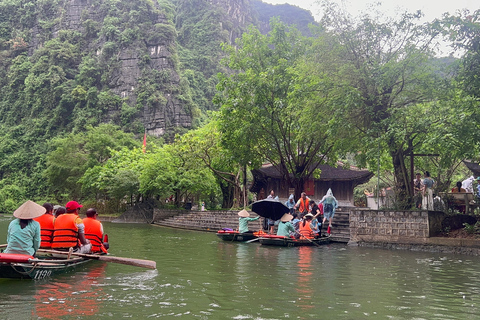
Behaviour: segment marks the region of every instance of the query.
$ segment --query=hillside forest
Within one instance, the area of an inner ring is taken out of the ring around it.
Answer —
[[[438,191],[444,191],[464,173],[460,170],[463,159],[479,162],[480,32],[480,12],[462,12],[421,24],[422,12],[403,12],[391,18],[375,10],[353,17],[327,1],[321,2],[322,20],[315,23],[310,12],[288,5],[268,5],[259,1],[199,0],[136,0],[125,2],[114,0],[21,0],[1,0],[0,8],[0,212],[11,212],[27,199],[43,202],[62,203],[74,199],[108,213],[118,213],[140,202],[155,201],[161,205],[180,207],[183,203],[204,201],[209,209],[241,207],[252,197],[247,191],[251,178],[250,170],[267,162],[279,166],[290,185],[300,191],[306,179],[321,176],[321,172],[307,170],[315,163],[355,165],[389,176],[396,195],[396,206],[411,207],[413,194],[410,172],[410,154],[429,154],[434,156],[413,158],[415,171],[429,170],[437,183]],[[451,49],[451,56],[439,56],[438,49],[447,42]]]

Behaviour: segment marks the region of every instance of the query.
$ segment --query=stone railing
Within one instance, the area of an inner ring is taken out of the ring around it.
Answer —
[[[441,223],[444,218],[444,212],[428,211],[398,211],[396,210],[390,211],[363,209],[356,209],[351,211],[349,219],[350,225],[350,241],[354,243],[364,242],[379,243],[416,243],[420,244],[427,243],[429,238],[434,236],[441,231]]]

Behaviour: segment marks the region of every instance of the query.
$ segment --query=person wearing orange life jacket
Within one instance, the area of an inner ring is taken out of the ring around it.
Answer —
[[[307,213],[304,217],[303,222],[302,220],[299,224],[299,228],[298,232],[300,235],[300,239],[314,239],[315,237],[311,227],[311,223],[314,217],[311,213]]]
[[[83,221],[85,228],[85,237],[91,242],[92,246],[92,253],[107,253],[108,243],[103,243],[104,233],[103,226],[101,222],[97,220],[98,214],[95,208],[89,208],[86,213],[86,217]]]
[[[41,216],[34,219],[36,221],[40,223],[41,229],[41,241],[40,248],[45,249],[50,249],[53,236],[54,226],[53,205],[47,202],[42,205],[46,210],[45,214],[41,215]]]
[[[294,207],[294,209],[298,209],[300,213],[298,218],[302,218],[308,213],[309,209],[309,205],[310,199],[307,197],[305,192],[302,192],[301,195],[300,199],[299,199]]]
[[[55,219],[52,245],[52,249],[65,251],[72,247],[76,253],[89,253],[91,250],[91,244],[89,240],[85,238],[85,232],[84,234],[85,227],[82,220],[78,215],[80,210],[83,206],[75,201],[71,201],[66,204],[66,213],[60,215]]]

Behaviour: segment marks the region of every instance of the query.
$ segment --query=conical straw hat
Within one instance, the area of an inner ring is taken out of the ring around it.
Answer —
[[[40,216],[46,213],[46,209],[42,206],[32,201],[28,200],[23,204],[16,210],[13,212],[14,217],[21,219],[32,219]]]
[[[242,217],[248,217],[251,215],[244,209],[239,212],[238,213],[239,216]]]
[[[293,218],[294,217],[290,214],[287,213],[283,215],[280,220],[282,221],[280,222],[287,222],[292,220]]]

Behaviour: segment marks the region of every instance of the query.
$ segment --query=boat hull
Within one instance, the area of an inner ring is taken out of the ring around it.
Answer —
[[[217,232],[217,236],[221,239],[225,241],[235,241],[242,242],[252,240],[258,237],[255,234],[251,233],[240,233],[236,231],[227,231],[219,230],[221,231]]]
[[[35,259],[31,262],[0,262],[0,278],[19,279],[32,279],[36,280],[45,279],[63,273],[69,272],[80,266],[85,264],[91,261],[91,259],[80,258],[64,259],[59,260],[46,258],[47,259]]]
[[[271,246],[289,247],[306,246],[315,246],[327,244],[331,241],[329,237],[324,237],[316,239],[306,240],[308,239],[296,239],[281,237],[262,237],[258,239],[262,245]]]

